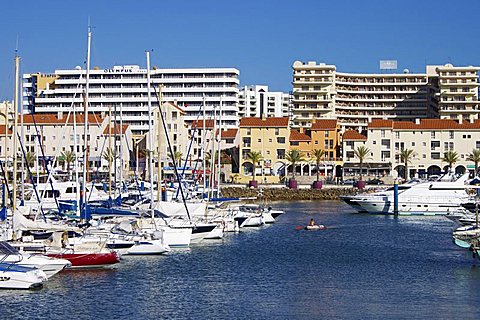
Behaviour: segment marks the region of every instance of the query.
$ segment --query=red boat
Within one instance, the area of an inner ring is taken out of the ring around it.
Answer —
[[[66,259],[72,263],[72,268],[99,268],[109,266],[117,263],[120,261],[118,256],[114,251],[106,253],[66,253],[50,254],[46,254],[50,257]]]

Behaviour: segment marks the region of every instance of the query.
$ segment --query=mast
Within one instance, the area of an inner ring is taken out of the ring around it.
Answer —
[[[203,157],[203,192],[202,199],[206,198],[205,197],[206,189],[206,177],[207,179],[206,172],[206,145],[206,130],[205,125],[206,111],[205,96],[203,96],[203,121],[202,140],[203,148],[201,148]]]
[[[112,119],[111,105],[109,105],[109,121],[108,125],[109,129],[109,136],[108,141],[109,145],[108,150],[109,151],[107,155],[108,157],[108,167],[109,171],[108,178],[109,176],[108,183],[109,183],[108,190],[109,199],[112,199],[111,195],[112,191],[111,189],[112,181],[112,164],[114,156],[113,150],[112,147],[112,123],[111,119]]]
[[[160,202],[161,200],[161,191],[162,193],[161,184],[161,169],[162,171],[161,164],[161,144],[160,146],[162,128],[161,127],[161,116],[163,101],[163,91],[162,93],[163,86],[159,84],[159,110],[157,122],[157,146],[158,150],[157,154],[158,160],[158,168],[157,175],[158,173],[157,181],[158,185],[157,186],[157,201]]]
[[[217,124],[216,126],[217,118],[217,114],[216,110],[214,106],[212,106],[213,116],[213,130],[210,135],[212,144],[212,153],[210,167],[209,183],[208,202],[210,201],[210,198],[214,196],[213,190],[215,178],[215,172],[216,163],[215,165],[216,149],[216,132]]]
[[[89,25],[88,29],[87,50],[86,71],[85,94],[84,117],[84,143],[83,166],[83,173],[82,196],[82,202],[84,207],[85,213],[86,218],[86,204],[87,200],[86,191],[87,175],[88,155],[88,151],[87,153],[88,147],[87,137],[88,129],[88,105],[89,83],[90,56],[91,42],[91,28]]]
[[[16,210],[17,192],[17,164],[18,142],[17,132],[18,120],[18,113],[19,101],[18,97],[19,93],[19,66],[20,58],[16,52],[15,59],[15,78],[14,101],[14,124],[12,137],[13,141],[13,176],[12,181],[13,197],[13,206],[12,210],[14,211]]]
[[[25,145],[24,125],[23,98],[23,84],[24,83],[20,82],[20,106],[21,110],[20,110],[21,132],[21,145]],[[22,156],[21,167],[21,182],[22,180],[21,187],[21,203],[22,207],[24,205],[25,185],[25,168],[26,160],[22,151],[21,156]]]
[[[74,151],[75,157],[73,162],[75,166],[75,184],[76,186],[75,191],[76,189],[75,196],[76,204],[77,208],[76,209],[76,213],[78,213],[80,208],[80,189],[78,185],[78,158],[77,154],[78,150],[78,145],[77,136],[78,138],[77,125],[76,105],[77,104],[73,103],[73,121],[74,143]],[[68,172],[70,168],[67,168]]]
[[[119,109],[120,115],[120,143],[119,147],[120,167],[120,177],[119,175],[120,181],[120,192],[119,190],[120,198],[122,193],[123,187],[123,146],[122,148],[123,142],[123,128],[122,109],[122,104],[124,103],[120,103],[120,111]]]
[[[222,106],[223,102],[222,99],[222,95],[220,98],[219,118],[219,122],[218,137],[218,151],[219,155],[218,157],[217,176],[217,198],[221,197],[220,196],[220,185],[221,181],[220,177],[221,163],[221,149],[222,129]]]
[[[150,52],[146,50],[147,73],[147,87],[148,109],[148,121],[149,131],[148,135],[149,139],[149,145],[148,149],[149,157],[149,163],[150,185],[150,207],[152,215],[153,220],[153,158],[152,160],[153,152],[153,144],[152,121],[152,114],[151,99],[150,84],[151,86],[150,79]]]

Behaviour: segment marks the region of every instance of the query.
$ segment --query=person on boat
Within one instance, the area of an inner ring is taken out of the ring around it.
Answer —
[[[313,218],[311,218],[309,222],[309,226],[315,226],[315,222]]]

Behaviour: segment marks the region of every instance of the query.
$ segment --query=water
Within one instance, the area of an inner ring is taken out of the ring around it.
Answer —
[[[456,224],[442,217],[402,217],[398,218],[355,214],[343,203],[332,201],[315,202],[277,203],[274,207],[286,210],[287,214],[280,216],[276,224],[258,229],[251,229],[239,234],[228,234],[225,239],[206,243],[175,254],[155,257],[127,257],[116,268],[108,270],[71,271],[58,274],[40,291],[0,291],[0,319],[26,318],[70,319],[74,318],[89,319],[274,319],[476,319],[480,318],[480,264],[451,242],[451,232]],[[311,218],[332,228],[324,231],[297,231],[294,227],[306,224]]]

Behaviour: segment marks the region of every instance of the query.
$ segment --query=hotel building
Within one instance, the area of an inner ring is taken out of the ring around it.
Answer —
[[[208,117],[213,117],[214,110],[219,110],[221,103],[222,123],[227,127],[238,127],[238,99],[239,71],[234,68],[202,68],[180,69],[161,69],[154,67],[151,71],[151,88],[152,108],[158,108],[158,98],[159,86],[162,85],[163,101],[173,101],[185,110],[185,121],[190,122],[196,119],[203,110],[203,101],[205,101],[205,110]],[[148,132],[147,75],[147,70],[135,65],[126,65],[105,69],[95,68],[90,70],[89,83],[89,111],[106,114],[110,107],[118,117],[121,112],[125,123],[130,125],[133,135],[137,136]],[[71,110],[74,104],[77,111],[83,111],[83,92],[85,85],[86,70],[77,67],[70,70],[57,70],[52,74],[23,74],[23,86],[24,108],[36,113],[47,113]]]
[[[479,118],[478,83],[478,67],[455,67],[451,65],[441,66],[426,66],[426,73],[410,73],[406,70],[400,74],[383,73],[375,74],[360,74],[337,72],[336,66],[313,62],[303,63],[296,60],[293,65],[293,89],[292,128],[310,127],[315,118],[334,118],[338,120],[342,131],[352,129],[364,132],[372,119],[387,119],[399,121],[413,121],[424,118],[445,118],[454,119],[461,118],[471,120]]]

